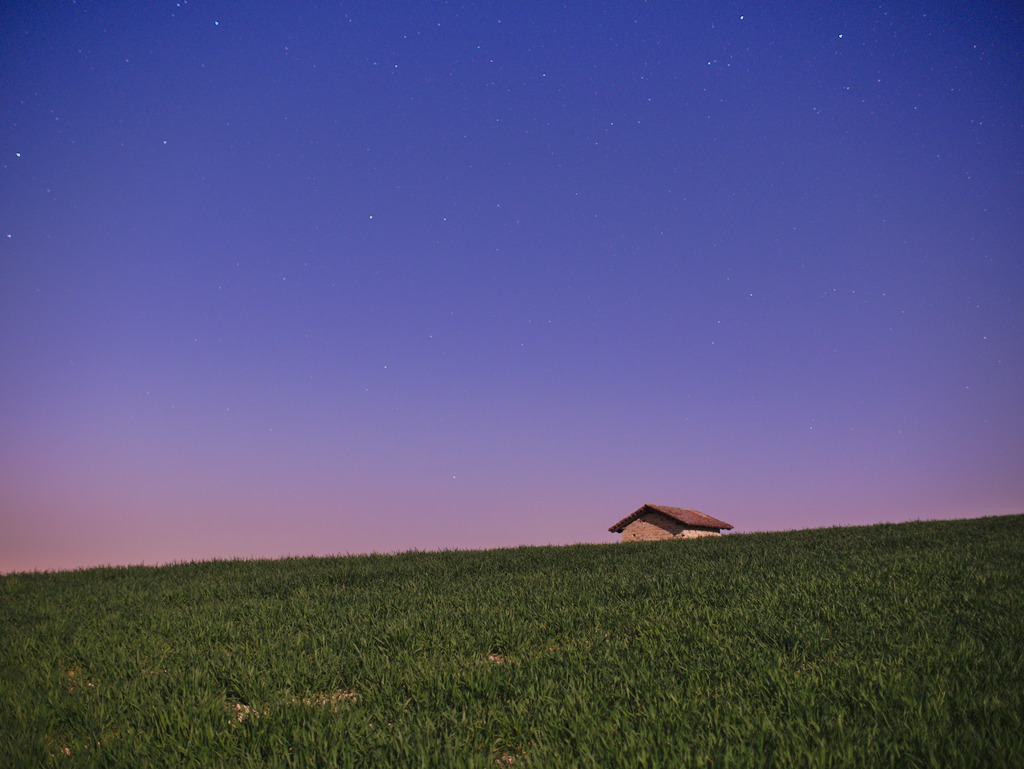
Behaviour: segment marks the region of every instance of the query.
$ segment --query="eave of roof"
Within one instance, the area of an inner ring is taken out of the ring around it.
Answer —
[[[685,525],[713,529],[733,529],[732,525],[694,510],[660,505],[645,504],[629,516],[609,528],[610,532],[619,533],[627,526],[646,512],[657,512],[674,519]]]

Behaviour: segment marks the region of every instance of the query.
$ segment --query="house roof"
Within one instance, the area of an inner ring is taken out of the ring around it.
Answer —
[[[689,526],[719,529],[733,529],[732,525],[719,520],[694,510],[660,505],[645,504],[629,516],[609,528],[610,532],[618,533],[635,520],[645,513],[650,512],[658,512]]]

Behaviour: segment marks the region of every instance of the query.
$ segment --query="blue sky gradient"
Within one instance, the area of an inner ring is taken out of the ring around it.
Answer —
[[[1007,3],[490,2],[82,2],[9,2],[0,9],[3,127],[0,148],[0,571],[235,557],[614,541],[605,529],[645,502],[693,507],[748,531],[1022,512],[1024,493],[1024,37],[1020,15]]]

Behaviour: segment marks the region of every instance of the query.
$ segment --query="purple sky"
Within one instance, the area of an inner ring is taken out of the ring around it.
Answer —
[[[646,502],[695,508],[749,531],[1024,512],[1024,25],[1015,3],[663,2],[109,2],[12,2],[0,4],[0,228],[0,571],[239,557],[615,541],[606,528]]]

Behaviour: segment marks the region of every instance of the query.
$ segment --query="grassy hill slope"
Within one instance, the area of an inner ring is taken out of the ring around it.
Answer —
[[[235,561],[10,575],[0,578],[0,766],[396,766],[635,767],[1018,766],[1024,749],[1024,515],[995,518],[732,536],[692,541],[263,561]]]

